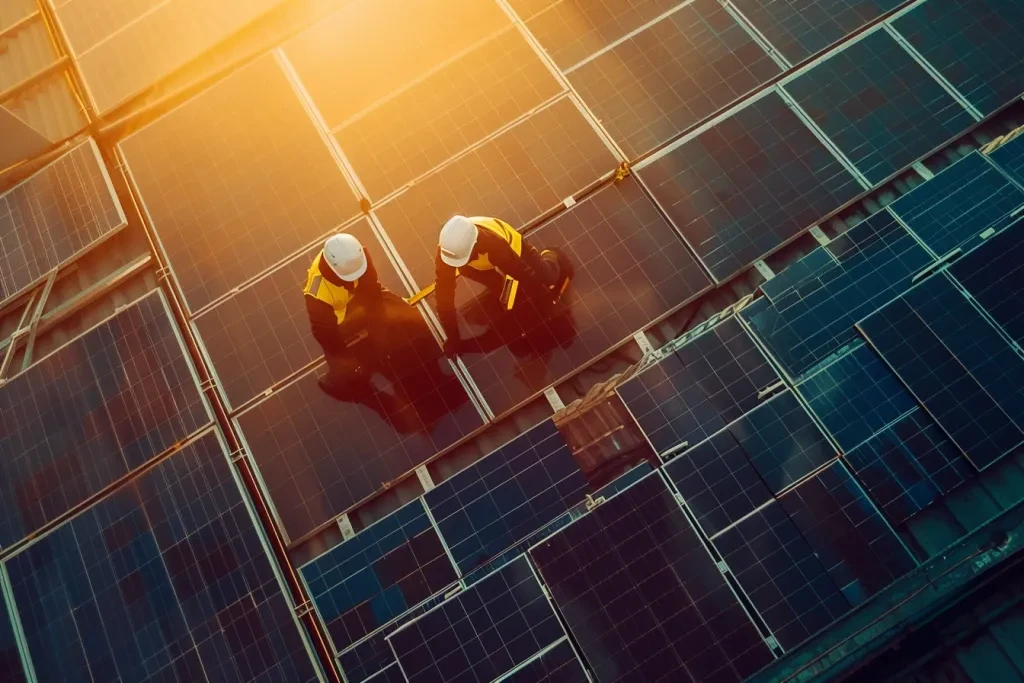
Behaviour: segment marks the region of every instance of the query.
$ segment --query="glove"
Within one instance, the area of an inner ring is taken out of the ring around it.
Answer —
[[[443,347],[444,355],[450,359],[454,360],[457,355],[459,354],[461,345],[461,340],[455,337],[448,337],[445,342]]]

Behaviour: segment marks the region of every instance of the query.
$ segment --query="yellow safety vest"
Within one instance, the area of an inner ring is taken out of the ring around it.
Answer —
[[[308,271],[304,294],[331,305],[335,312],[339,325],[343,322],[345,318],[347,307],[354,295],[354,291],[350,291],[349,287],[335,285],[324,278],[320,271],[321,263],[323,259],[322,251],[317,257]],[[359,279],[350,284],[351,290],[357,289],[359,285]]]
[[[470,217],[469,220],[480,229],[486,230],[498,236],[509,244],[516,256],[522,256],[522,235],[508,224],[500,219],[488,217]],[[501,299],[507,310],[512,310],[519,283],[506,273]],[[491,270],[495,268],[490,262],[487,253],[478,253],[477,257],[465,265],[481,271]]]

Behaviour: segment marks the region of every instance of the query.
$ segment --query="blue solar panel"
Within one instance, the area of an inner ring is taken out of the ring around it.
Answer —
[[[862,331],[939,424],[979,470],[986,467],[1024,442],[1024,434],[1018,425],[1024,424],[1024,361],[956,288],[943,273],[927,280],[860,323]]]
[[[891,204],[890,209],[928,246],[937,254],[941,256],[969,241],[977,239],[979,234],[990,228],[999,229],[1012,222],[1011,213],[1024,206],[1024,192],[978,153],[972,153],[941,172]]]
[[[527,558],[523,556],[391,634],[388,639],[409,683],[436,681],[463,683],[494,680],[562,638],[565,633]]]
[[[726,280],[805,231],[859,195],[863,188],[774,90],[748,104],[715,125],[637,171],[696,254],[718,281]]]
[[[893,524],[900,524],[973,475],[973,471],[963,454],[923,410],[915,410],[846,455],[845,459],[871,496]]]
[[[868,23],[899,6],[905,0],[731,0],[744,15],[790,63],[796,64],[838,42]]]
[[[917,407],[913,397],[876,353],[865,345],[861,345],[808,378],[796,387],[814,413],[843,450],[849,452],[885,427]]]
[[[6,564],[38,681],[131,681],[156,680],[189,683],[200,680],[288,682],[319,680],[310,652],[268,556],[268,552],[217,436],[211,432],[131,481],[106,498],[9,559]]]
[[[457,580],[458,575],[446,553],[440,537],[430,521],[421,499],[417,499],[380,520],[302,567],[300,573],[308,586],[311,598],[325,624],[335,649],[340,652]]]
[[[814,552],[778,503],[773,501],[714,539],[713,543],[780,644],[788,650],[825,627],[850,609],[850,604],[839,590]]]
[[[572,646],[567,638],[527,663],[521,668],[512,674],[499,680],[508,683],[590,683],[590,679]]]
[[[777,499],[804,537],[835,583],[853,606],[859,604],[915,567],[914,560],[871,501],[867,498],[842,464],[837,462],[814,477],[802,483]]]
[[[1024,94],[1024,60],[1020,48],[1024,41],[1024,6],[1016,0],[928,0],[896,20],[893,25],[967,100],[985,115],[989,115],[1005,104]]]
[[[852,228],[825,247],[818,249],[785,270],[784,274],[795,268],[797,272],[786,282],[769,286],[780,278],[767,281],[762,287],[773,292],[771,299],[746,308],[740,313],[792,377],[798,377],[847,344],[858,338],[855,323],[910,287],[912,276],[931,262],[929,254],[909,232],[887,211],[883,210]]]
[[[152,293],[4,384],[0,391],[0,543],[8,546],[43,526],[211,421],[184,347],[161,294]]]
[[[1024,257],[1024,221],[1019,221],[1009,228],[989,238],[980,246],[955,262],[948,271],[1017,343],[1024,345]]]
[[[26,679],[23,668],[11,618],[9,618],[7,599],[2,586],[0,586],[0,683],[24,683]]]
[[[778,376],[736,319],[729,319],[701,335],[655,365],[617,388],[619,394],[657,452],[662,453],[685,441],[694,446],[759,404],[758,392],[778,382]]]
[[[548,419],[426,493],[424,498],[460,570],[465,574],[489,560],[583,500],[588,488],[588,481],[579,468],[569,447],[552,421]]]
[[[975,119],[883,29],[868,34],[787,83],[785,88],[814,121],[872,184],[881,183],[894,173],[940,147],[975,123]]]
[[[713,680],[740,681],[773,659],[766,645],[661,477],[656,473],[646,477],[530,551],[546,584],[598,681]]]
[[[987,155],[995,163],[1019,184],[1024,185],[1024,135],[1018,133],[1017,137],[1003,144]]]
[[[781,272],[776,274],[773,278],[762,283],[760,287],[765,297],[772,303],[798,285],[829,271],[836,267],[837,261],[829,250],[822,248],[817,248],[788,266]],[[750,306],[743,309],[746,313]]]

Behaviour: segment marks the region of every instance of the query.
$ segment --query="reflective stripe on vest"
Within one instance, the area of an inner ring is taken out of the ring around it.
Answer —
[[[480,229],[486,230],[496,235],[509,244],[516,256],[521,257],[522,253],[522,235],[508,224],[500,219],[487,217],[470,217],[470,221]],[[511,310],[514,304],[519,282],[506,273],[503,288],[500,298],[507,310]],[[488,253],[478,253],[476,258],[467,263],[467,266],[482,271],[491,270],[496,268],[490,263]]]
[[[323,257],[322,251],[314,261],[308,272],[304,294],[331,305],[334,310],[339,324],[343,322],[345,318],[347,307],[354,294],[348,287],[335,285],[328,281],[320,272],[320,268]],[[359,282],[357,279],[350,287],[355,290],[358,286]]]

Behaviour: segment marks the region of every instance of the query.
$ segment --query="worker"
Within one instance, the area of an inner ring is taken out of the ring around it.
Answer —
[[[566,258],[553,250],[540,250],[525,241],[520,233],[500,219],[488,217],[468,217],[457,215],[447,221],[441,229],[435,262],[435,292],[439,318],[446,337],[444,352],[451,359],[460,353],[461,339],[455,308],[456,277],[462,275],[481,283],[496,293],[506,310],[511,310],[521,287],[525,295],[535,304],[544,307],[552,304],[561,296],[569,282],[572,269]]]

